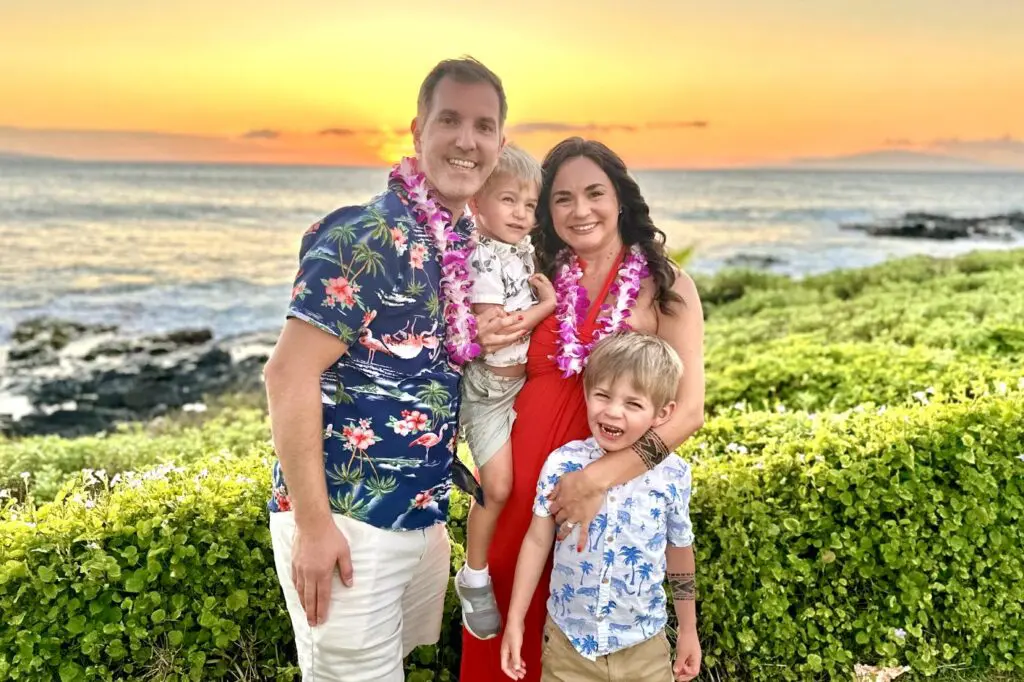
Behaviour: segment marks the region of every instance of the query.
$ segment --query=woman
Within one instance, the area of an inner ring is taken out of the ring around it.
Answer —
[[[511,436],[514,465],[514,483],[488,557],[495,596],[503,621],[507,612],[520,545],[530,522],[538,475],[548,454],[565,443],[589,437],[580,366],[594,334],[606,330],[602,305],[631,310],[627,323],[634,329],[653,332],[670,342],[684,361],[684,375],[677,394],[678,407],[672,419],[642,440],[639,449],[610,453],[583,470],[564,475],[556,489],[552,505],[562,538],[579,524],[579,545],[587,542],[587,529],[601,507],[607,489],[636,477],[661,460],[702,426],[704,409],[703,314],[695,284],[666,257],[664,233],[653,225],[648,207],[621,159],[600,142],[569,138],[552,149],[543,162],[543,182],[537,209],[536,252],[543,272],[554,281],[560,306],[534,330],[528,351],[527,380],[514,405],[517,415]],[[464,630],[460,682],[494,682],[505,678],[500,667],[500,637],[482,642]],[[550,559],[527,615],[523,657],[529,682],[540,680],[542,639],[550,572]],[[641,272],[635,303],[630,298],[629,273]],[[572,292],[581,292],[578,316],[572,314]],[[572,287],[576,275],[580,288]]]

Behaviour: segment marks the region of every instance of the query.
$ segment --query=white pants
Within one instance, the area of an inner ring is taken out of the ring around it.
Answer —
[[[270,527],[277,571],[293,626],[303,682],[404,682],[404,657],[417,646],[437,643],[441,632],[444,602],[450,574],[450,543],[446,528],[442,523],[420,531],[393,531],[380,529],[338,514],[332,515],[335,523],[349,541],[353,570],[353,587],[347,588],[341,583],[338,571],[334,571],[327,621],[318,626],[309,626],[291,576],[291,560],[295,524],[293,511],[270,513]]]

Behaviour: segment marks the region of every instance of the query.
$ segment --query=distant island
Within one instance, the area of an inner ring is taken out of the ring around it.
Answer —
[[[1022,172],[1024,169],[1005,166],[1000,166],[962,157],[905,150],[877,150],[854,154],[830,157],[803,157],[793,159],[790,163],[790,168],[833,170],[909,171],[980,172]]]

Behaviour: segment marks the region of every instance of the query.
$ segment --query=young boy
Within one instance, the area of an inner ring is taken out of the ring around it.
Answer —
[[[512,459],[510,436],[515,414],[512,404],[525,381],[526,352],[529,342],[528,334],[515,344],[476,360],[464,367],[460,423],[479,473],[484,493],[484,504],[471,506],[467,524],[467,561],[456,577],[456,590],[462,605],[463,621],[468,631],[477,638],[490,639],[498,635],[501,625],[487,566],[487,555],[498,518],[510,494],[512,482]],[[523,317],[523,327],[531,330],[555,309],[555,292],[546,277],[536,274],[530,234],[535,225],[535,212],[541,181],[541,170],[537,161],[513,144],[505,145],[496,168],[470,205],[476,221],[478,244],[469,261],[472,280],[470,299],[475,314],[496,306]],[[530,286],[537,288],[536,299]]]
[[[692,474],[685,460],[673,455],[646,474],[607,491],[603,507],[590,527],[590,540],[584,552],[576,552],[578,528],[555,546],[542,654],[542,681],[557,680],[621,682],[666,682],[692,679],[699,673],[701,652],[696,626],[693,538],[688,509]],[[501,651],[502,669],[511,679],[522,679],[526,673],[521,657],[524,618],[551,548],[556,532],[547,497],[562,474],[582,468],[606,452],[628,448],[649,429],[667,422],[676,406],[674,399],[683,368],[680,359],[669,344],[652,334],[625,332],[602,339],[592,351],[583,378],[591,438],[566,444],[550,455],[541,471],[534,507],[534,516],[520,552]],[[667,573],[679,625],[674,667],[666,634],[667,606],[663,583]]]

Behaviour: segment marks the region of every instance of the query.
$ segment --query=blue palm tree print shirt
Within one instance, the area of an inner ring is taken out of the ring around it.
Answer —
[[[687,547],[693,543],[692,525],[689,516],[691,474],[689,465],[679,456],[670,456],[649,472],[607,492],[603,506],[589,528],[589,544],[582,553],[577,553],[578,528],[562,541],[556,541],[547,607],[550,616],[580,654],[591,660],[640,643],[657,634],[667,623],[667,597],[664,587],[667,546]],[[602,455],[602,450],[593,438],[573,441],[553,452],[546,461],[539,478],[533,514],[544,517],[551,516],[548,495],[563,474],[581,469]]]
[[[365,204],[339,208],[310,227],[302,237],[298,270],[286,314],[341,339],[349,348],[321,377],[323,459],[328,497],[332,511],[389,530],[417,530],[446,521],[457,437],[461,370],[450,362],[446,349],[439,255],[431,237],[415,219],[410,201],[399,181],[392,181],[386,190]],[[274,461],[269,511],[289,511],[292,504],[279,462]],[[472,219],[465,215],[453,228],[465,238],[472,228]]]

